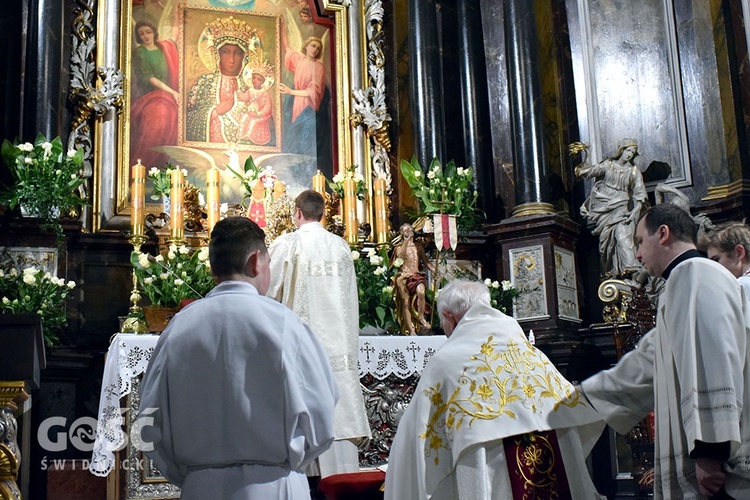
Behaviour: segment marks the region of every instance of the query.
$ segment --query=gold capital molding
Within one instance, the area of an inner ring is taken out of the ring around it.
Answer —
[[[730,198],[745,193],[750,193],[750,180],[746,179],[741,179],[725,185],[713,186],[708,187],[707,194],[701,201],[712,201]]]
[[[534,202],[530,203],[525,203],[514,207],[511,216],[513,218],[530,216],[554,214],[556,213],[553,205],[545,202]]]
[[[18,404],[26,400],[29,396],[26,390],[26,383],[23,381],[0,381],[0,409],[8,407],[13,411],[18,410]]]

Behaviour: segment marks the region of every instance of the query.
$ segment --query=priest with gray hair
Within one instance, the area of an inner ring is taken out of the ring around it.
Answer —
[[[592,499],[600,498],[586,470],[585,459],[605,426],[599,416],[576,390],[555,368],[543,353],[530,344],[516,320],[491,307],[489,290],[483,282],[453,280],[438,293],[437,306],[441,324],[448,339],[427,364],[411,401],[400,422],[390,452],[385,489],[385,499],[433,499],[554,498]]]

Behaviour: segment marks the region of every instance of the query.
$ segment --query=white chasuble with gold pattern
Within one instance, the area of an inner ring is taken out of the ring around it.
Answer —
[[[605,427],[599,416],[567,380],[562,376],[541,351],[529,344],[517,321],[486,305],[477,304],[467,311],[450,337],[428,363],[409,406],[401,420],[390,454],[386,482],[386,499],[469,499],[512,498],[508,463],[517,458],[504,456],[503,439],[537,431],[556,430],[560,453],[573,498],[588,499],[599,498],[586,469],[585,458]],[[524,459],[532,467],[538,456],[532,446]]]

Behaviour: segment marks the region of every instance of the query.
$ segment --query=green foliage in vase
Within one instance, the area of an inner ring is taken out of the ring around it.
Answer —
[[[490,291],[491,303],[492,306],[505,314],[512,316],[513,312],[513,299],[520,294],[519,290],[512,286],[511,282],[507,280],[504,280],[500,282],[487,279],[483,281]]]
[[[343,174],[340,172],[333,176],[332,181],[328,181],[329,188],[337,195],[339,199],[343,199],[345,194],[344,185],[344,181],[347,179],[352,179],[355,184],[354,193],[357,198],[364,201],[367,190],[365,184],[364,179],[360,174],[356,172],[357,165],[351,165]]]
[[[131,259],[141,289],[148,298],[152,305],[163,307],[178,307],[183,299],[198,299],[203,297],[214,288],[215,284],[211,274],[208,247],[202,247],[197,250],[193,250],[184,245],[177,246],[172,244],[165,253],[151,258],[149,254],[136,252],[132,252]]]
[[[8,167],[13,178],[13,185],[4,186],[0,194],[0,202],[12,209],[19,205],[28,211],[29,215],[44,220],[47,228],[55,230],[59,236],[62,232],[58,219],[60,214],[68,213],[72,208],[88,204],[78,196],[79,187],[85,182],[82,169],[83,149],[65,150],[59,136],[49,141],[40,133],[33,143],[12,143],[6,140],[2,144],[1,153],[3,160]]]
[[[154,186],[151,198],[153,200],[160,200],[161,198],[170,196],[172,182],[171,177],[172,172],[180,168],[169,163],[168,162],[163,170],[156,167],[151,168],[148,173],[148,179],[152,181]],[[187,169],[181,169],[184,175],[187,176]]]
[[[396,327],[397,323],[394,314],[395,300],[394,289],[392,284],[393,268],[389,263],[388,250],[384,246],[379,251],[371,247],[364,256],[359,250],[352,250],[358,289],[359,301],[359,317],[360,329],[369,326],[386,329],[390,327]]]
[[[420,211],[413,215],[422,216],[440,213],[456,215],[459,232],[463,232],[480,229],[485,215],[476,208],[478,194],[474,185],[474,174],[471,168],[457,167],[453,159],[444,166],[437,158],[433,159],[425,173],[417,160],[414,156],[411,162],[402,159],[400,169],[402,174],[420,204]]]
[[[38,314],[41,318],[42,328],[45,344],[50,347],[59,344],[58,331],[67,324],[65,301],[70,291],[75,288],[76,283],[55,277],[35,266],[20,269],[16,267],[6,267],[0,270],[0,311],[4,314]]]

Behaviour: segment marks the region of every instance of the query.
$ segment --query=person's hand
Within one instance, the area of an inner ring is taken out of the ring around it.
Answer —
[[[700,494],[709,497],[716,495],[724,485],[725,481],[725,474],[722,469],[721,462],[717,460],[708,458],[698,458],[696,461],[696,478],[698,482]]]
[[[172,91],[171,94],[177,104],[179,105],[180,101],[180,94],[176,91]]]
[[[288,94],[290,89],[285,84],[281,83],[279,83],[279,92],[282,94]]]
[[[216,106],[215,111],[218,115],[222,115],[226,113],[231,110],[234,105],[234,103],[233,99],[231,100],[226,100],[222,101]]]

